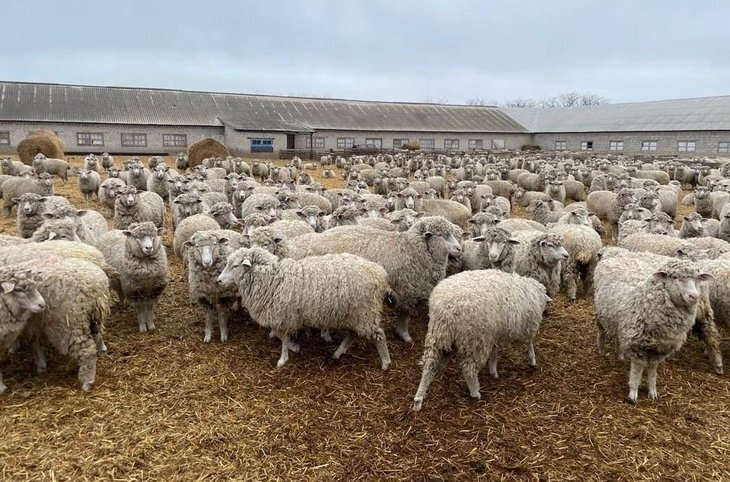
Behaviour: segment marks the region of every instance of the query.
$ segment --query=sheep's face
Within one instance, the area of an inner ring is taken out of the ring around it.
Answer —
[[[79,170],[77,174],[80,181],[88,181],[91,176],[90,172],[92,171],[85,169],[81,169],[83,170]]]
[[[53,180],[51,175],[47,173],[43,173],[38,176],[38,183],[42,186],[49,188],[53,186]]]
[[[130,176],[134,178],[141,177],[143,174],[143,166],[140,164],[133,164],[130,169]]]
[[[169,167],[161,164],[159,164],[155,166],[154,170],[154,174],[156,178],[160,180],[164,180],[167,175],[169,171]]]
[[[0,297],[14,315],[19,315],[26,310],[32,313],[41,313],[46,307],[46,303],[42,296],[37,290],[35,282],[28,279],[19,280],[9,276],[7,279],[0,278]]]
[[[395,182],[395,186],[397,191],[402,191],[408,187],[408,182],[407,180],[402,178],[398,178]]]
[[[109,178],[119,178],[120,176],[120,169],[114,166],[110,166],[106,171]]]
[[[569,255],[565,248],[562,246],[562,241],[559,237],[549,235],[541,238],[537,243],[537,248],[538,246],[540,256],[545,263],[549,265],[559,262],[568,260]]]
[[[693,233],[699,234],[701,235],[704,231],[704,227],[702,223],[702,217],[696,213],[691,213],[690,215],[684,216],[683,221],[683,225],[685,225],[688,232]],[[726,219],[730,219],[730,213],[726,214]]]
[[[184,217],[188,217],[203,212],[203,203],[202,199],[198,196],[191,195],[193,196],[178,196],[173,203],[177,205],[177,212]]]
[[[268,216],[273,219],[274,218],[278,218],[278,207],[277,203],[267,201],[263,201],[255,205],[254,208],[255,212],[261,214]]]
[[[227,203],[216,203],[210,210],[210,216],[214,218],[223,229],[231,229],[238,225],[238,220],[232,212],[232,206]]]
[[[261,248],[273,254],[278,254],[281,249],[287,244],[284,238],[275,234],[269,228],[260,228],[255,231],[251,237],[251,246]]]
[[[72,241],[77,242],[81,241],[76,231],[74,223],[71,222],[67,223],[62,223],[56,227],[49,228],[49,229],[45,234],[45,241]]]
[[[708,188],[704,187],[697,187],[694,192],[694,195],[695,199],[703,199],[708,197],[710,192]]]
[[[87,158],[86,161],[86,165],[88,169],[93,169],[98,167],[98,161],[95,157],[93,158]]]
[[[473,241],[483,243],[481,249],[486,252],[488,258],[491,263],[496,263],[508,256],[511,251],[513,246],[519,244],[519,241],[510,238],[510,234],[505,230],[498,228],[488,230],[484,235],[473,238]]]
[[[592,224],[589,219],[587,211],[583,209],[577,209],[572,211],[568,217],[568,224],[588,226],[590,227]]]
[[[196,233],[192,238],[183,244],[189,248],[188,256],[193,259],[198,266],[209,268],[213,266],[215,262],[225,256],[225,247],[228,243],[228,239],[224,237],[219,238],[214,235],[210,235],[202,233]]]
[[[564,184],[562,181],[551,181],[549,184],[550,192],[554,194],[559,194],[563,188]]]
[[[699,287],[701,282],[708,281],[714,277],[711,274],[697,271],[685,266],[684,268],[678,269],[674,269],[672,264],[670,264],[654,273],[653,279],[662,284],[673,305],[681,308],[690,309],[695,306],[699,299],[700,295]]]
[[[225,267],[217,279],[218,283],[225,286],[235,283],[237,279],[239,279],[246,273],[250,272],[256,264],[256,258],[250,248],[242,248],[229,255],[229,256]]]
[[[318,207],[314,206],[308,206],[304,208],[296,211],[296,213],[302,220],[306,222],[316,231],[321,225],[324,214]]]
[[[117,199],[121,204],[122,206],[129,207],[134,207],[138,203],[139,199],[139,195],[136,190],[137,189],[127,187],[119,190],[117,194]]]
[[[416,213],[415,211],[408,209],[404,209],[394,214],[391,217],[391,224],[396,225],[397,227],[397,231],[402,232],[406,231],[412,227],[415,222],[420,218],[424,216],[424,213]]]
[[[153,256],[160,248],[161,242],[162,228],[156,228],[153,223],[149,222],[143,223],[134,223],[126,230],[121,231],[127,237],[126,246],[126,250],[131,251],[132,255],[139,258]]]
[[[652,192],[648,192],[642,195],[639,202],[640,206],[653,211],[658,208],[659,202],[657,194]]]

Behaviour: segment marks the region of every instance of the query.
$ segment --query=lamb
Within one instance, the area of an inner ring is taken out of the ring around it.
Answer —
[[[66,198],[59,196],[43,196],[33,193],[25,193],[14,200],[18,206],[16,224],[19,233],[22,238],[30,238],[36,230],[42,225],[45,220],[43,214],[49,212],[54,212],[62,208],[71,206]]]
[[[140,332],[155,330],[154,315],[154,307],[169,281],[169,274],[166,253],[161,243],[162,229],[151,222],[131,223],[126,229],[111,231],[102,237],[99,243],[99,248],[108,263],[118,271],[120,280],[119,299],[123,303],[128,299],[136,310]]]
[[[140,192],[133,186],[127,186],[119,190],[115,201],[114,226],[117,229],[125,229],[133,223],[152,222],[159,228],[163,227],[165,208],[165,204],[161,197],[157,194],[153,192]]]
[[[77,182],[79,190],[84,197],[85,201],[89,202],[95,194],[97,196],[97,200],[99,200],[99,196],[98,192],[101,184],[101,179],[98,172],[84,169],[85,170],[79,170],[77,174],[78,177]]]
[[[483,195],[480,200],[479,211],[485,211],[488,207],[493,206],[498,207],[506,215],[511,212],[511,204],[509,200],[505,198],[497,196],[491,195]]]
[[[472,216],[471,210],[459,203],[454,201],[442,199],[437,199],[433,200],[422,200],[422,207],[423,211],[427,216],[442,217],[463,229],[468,229],[468,221]]]
[[[186,259],[185,255],[187,248],[184,243],[190,239],[196,232],[200,231],[221,229],[221,226],[211,217],[205,214],[195,214],[182,220],[175,230],[173,236],[173,253],[182,259]]]
[[[216,281],[226,265],[227,259],[233,251],[232,244],[223,230],[207,230],[195,233],[190,239],[184,242],[187,248],[188,283],[190,299],[193,306],[199,306],[205,311],[206,319],[204,342],[208,343],[212,342],[214,325],[218,322],[221,342],[227,342],[229,337],[228,322],[235,305],[236,291],[235,286],[226,286]]]
[[[413,410],[420,410],[428,388],[438,370],[446,364],[452,352],[457,355],[462,375],[467,384],[471,397],[481,399],[478,372],[489,362],[490,373],[497,378],[497,347],[513,341],[520,341],[527,344],[528,364],[534,368],[536,362],[533,341],[539,329],[546,305],[550,300],[543,286],[535,280],[495,270],[481,270],[461,273],[447,278],[436,286],[429,299],[429,324],[425,342],[422,377],[414,399]]]
[[[373,340],[380,357],[382,369],[387,371],[391,362],[386,342],[385,334],[380,325],[384,299],[390,295],[386,271],[377,264],[350,254],[331,254],[298,260],[286,259],[279,260],[272,254],[260,248],[242,248],[232,254],[218,280],[222,283],[233,283],[237,288],[241,302],[256,323],[275,332],[282,342],[282,352],[276,367],[282,367],[288,360],[288,352],[290,348],[297,352],[299,347],[290,341],[289,337],[305,326],[325,330],[348,330],[347,335],[332,356],[338,360],[349,348],[354,341],[352,333]],[[308,286],[307,290],[302,290],[301,286]],[[311,299],[317,299],[318,303],[312,303]]]
[[[25,328],[28,320],[32,314],[42,312],[46,307],[46,303],[37,288],[38,281],[34,277],[29,265],[6,265],[0,268],[0,360],[4,359]],[[2,373],[0,373],[0,395],[8,389],[3,382]]]
[[[70,165],[67,161],[60,159],[47,158],[42,154],[38,154],[33,160],[33,168],[36,174],[46,173],[60,177],[65,183],[68,179],[68,172],[70,169]]]
[[[597,344],[599,354],[604,355],[606,335],[615,340],[619,359],[629,358],[631,362],[628,399],[632,402],[636,402],[643,372],[648,366],[647,381],[649,398],[658,399],[656,385],[657,367],[664,359],[681,348],[686,339],[687,333],[694,323],[700,298],[700,283],[712,280],[712,275],[700,271],[690,263],[682,260],[670,260],[657,269],[649,263],[618,257],[602,260],[597,267],[595,277],[595,305],[598,331]]]
[[[545,233],[538,231],[512,231],[512,238],[519,242],[515,247],[515,273],[535,279],[546,287],[548,295],[552,297],[559,292],[561,280],[561,264],[569,259],[569,255],[563,245],[563,241],[560,235],[552,233]]]
[[[109,279],[104,270],[92,262],[80,259],[68,258],[64,253],[63,257],[52,257],[33,262],[33,270],[39,280],[37,287],[47,306],[46,310],[30,317],[23,337],[30,339],[37,373],[46,372],[46,361],[44,352],[41,346],[42,341],[46,342],[62,355],[69,356],[77,361],[79,366],[78,375],[82,390],[90,391],[95,383],[96,375],[97,355],[106,353],[106,347],[102,339],[104,322],[110,311]],[[54,241],[46,244],[61,244]]]
[[[6,217],[10,217],[12,208],[16,204],[15,200],[20,198],[23,194],[30,193],[36,194],[40,196],[49,196],[53,195],[53,182],[51,176],[47,173],[42,173],[36,178],[26,178],[22,177],[12,178],[5,181],[2,186],[2,198],[4,199],[3,214]]]
[[[415,306],[427,299],[433,287],[446,276],[446,267],[449,256],[457,257],[461,256],[461,246],[455,236],[456,226],[441,217],[426,217],[419,220],[407,232],[393,232],[359,226],[349,226],[332,229],[320,234],[309,234],[296,238],[289,243],[290,255],[296,259],[330,253],[352,253],[382,265],[388,273],[388,283],[394,293],[395,307],[398,317],[396,332],[405,342],[410,342],[411,338],[408,332],[408,316]]]
[[[468,240],[464,244],[464,249],[462,269],[466,271],[470,270],[495,269],[510,273],[514,272],[514,246],[520,242],[511,237],[511,233],[499,227],[491,227],[481,235]]]
[[[563,241],[563,246],[569,254],[568,260],[561,268],[561,281],[567,292],[570,301],[576,300],[578,282],[582,280],[585,292],[589,292],[593,284],[593,277],[598,258],[599,251],[603,248],[601,238],[592,228],[581,225],[556,225],[551,228],[551,232],[559,235]]]
[[[586,204],[587,210],[596,214],[598,218],[611,224],[612,236],[614,240],[618,239],[618,222],[625,206],[636,202],[633,189],[623,188],[618,193],[614,193],[607,191],[595,191],[590,193],[587,198]]]

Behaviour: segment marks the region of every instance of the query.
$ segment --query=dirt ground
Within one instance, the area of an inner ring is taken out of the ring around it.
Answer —
[[[473,402],[453,362],[432,384],[422,411],[414,415],[409,408],[422,372],[419,364],[427,322],[426,306],[412,316],[413,345],[397,340],[387,319],[388,344],[393,361],[390,371],[381,372],[374,347],[360,341],[338,362],[329,357],[336,347],[315,337],[301,339],[302,348],[283,369],[275,369],[280,347],[265,330],[242,322],[232,324],[231,342],[203,344],[203,312],[189,306],[185,270],[172,252],[168,215],[166,239],[172,280],[156,310],[157,331],[140,335],[132,310],[114,311],[105,328],[109,355],[100,359],[96,386],[90,394],[80,391],[74,363],[57,356],[49,357],[49,373],[33,376],[31,356],[23,352],[1,366],[9,389],[0,399],[0,475],[3,480],[219,480],[227,478],[263,480],[678,480],[730,480],[730,384],[727,376],[715,376],[699,342],[694,339],[659,369],[660,401],[650,402],[642,389],[637,406],[626,403],[628,364],[596,355],[592,298],[582,298],[572,305],[561,295],[552,305],[535,344],[539,367],[530,370],[523,345],[500,351],[500,379],[481,374],[483,400]],[[56,181],[57,192],[69,197],[77,207],[96,208],[96,201],[86,204],[76,190],[75,179],[64,185]],[[1,219],[0,232],[15,234],[14,219]],[[730,358],[727,328],[722,347],[725,358]],[[321,180],[326,186],[341,186],[342,180]],[[82,158],[76,155],[70,162],[80,164]]]

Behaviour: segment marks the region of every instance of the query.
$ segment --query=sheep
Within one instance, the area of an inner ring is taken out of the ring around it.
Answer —
[[[72,219],[66,218],[54,219],[47,220],[36,230],[31,238],[30,238],[32,242],[39,242],[55,240],[60,240],[81,242],[82,240],[78,237],[76,224]]]
[[[563,245],[563,241],[560,235],[552,233],[545,233],[538,231],[512,231],[512,238],[519,242],[515,247],[515,273],[535,279],[545,286],[549,297],[553,297],[559,292],[561,281],[561,264],[569,259],[569,255]]]
[[[677,235],[681,239],[687,238],[702,237],[704,234],[704,227],[702,223],[702,216],[695,212],[693,212],[683,217],[681,228]]]
[[[534,280],[514,274],[493,270],[480,270],[461,273],[445,279],[434,288],[429,300],[429,322],[424,351],[422,376],[413,403],[413,410],[420,410],[428,388],[439,369],[446,365],[450,353],[455,353],[471,397],[481,399],[478,372],[489,362],[490,375],[497,377],[497,348],[513,341],[521,341],[527,345],[528,362],[531,367],[536,366],[533,341],[540,327],[544,310],[550,300],[541,284]]]
[[[720,230],[721,222],[715,219],[706,219],[702,218],[702,223],[704,231],[704,237],[718,237]]]
[[[46,307],[46,303],[37,288],[38,281],[30,269],[31,265],[27,263],[23,265],[5,265],[0,268],[0,360],[4,359],[24,330],[31,315],[42,312]],[[7,387],[3,382],[2,372],[0,374],[0,395],[6,391]]]
[[[97,200],[99,200],[99,193],[98,193],[101,183],[101,179],[98,172],[84,169],[85,170],[79,170],[77,174],[77,184],[79,190],[84,197],[85,201],[89,202],[95,194],[97,196]]]
[[[70,165],[67,161],[60,159],[47,158],[41,154],[38,154],[33,160],[33,168],[36,174],[46,173],[57,176],[65,182],[68,180],[68,172],[70,169]]]
[[[582,225],[555,225],[549,230],[553,233],[558,234],[562,239],[564,247],[569,255],[568,259],[561,268],[561,281],[567,292],[570,301],[576,300],[578,282],[582,280],[585,292],[589,292],[592,288],[594,271],[598,260],[598,255],[602,247],[601,237],[590,227]]]
[[[693,202],[696,212],[706,218],[712,217],[713,211],[713,201],[710,190],[707,187],[699,186],[694,189],[693,196]]]
[[[139,191],[133,186],[126,186],[118,191],[115,202],[114,211],[114,227],[117,229],[126,229],[131,223],[152,222],[158,227],[163,227],[165,208],[164,202],[159,195],[153,192]]]
[[[512,199],[513,195],[516,191],[515,185],[508,181],[500,180],[492,180],[488,181],[484,181],[483,185],[491,188],[493,194],[497,196],[503,197],[507,199]]]
[[[273,196],[266,194],[252,194],[241,204],[241,213],[240,217],[243,218],[252,213],[258,213],[267,215],[271,218],[278,218],[279,214],[279,201]]]
[[[535,221],[524,219],[515,218],[511,218],[500,221],[497,225],[501,228],[505,229],[510,232],[530,230],[538,231],[546,233],[548,231],[545,225],[543,225]]]
[[[446,181],[443,177],[439,176],[428,176],[425,180],[429,185],[432,189],[438,193],[439,197],[445,199],[448,193],[448,186]]]
[[[454,201],[442,199],[436,199],[434,200],[422,200],[422,207],[423,211],[427,216],[442,217],[463,229],[468,229],[468,220],[472,217],[472,213],[470,209],[459,203]]]
[[[278,220],[271,224],[271,227],[282,233],[287,240],[296,238],[305,234],[309,234],[315,232],[314,228],[312,228],[310,224],[302,220]]]
[[[272,329],[282,342],[282,352],[276,367],[282,367],[288,360],[288,349],[299,350],[288,338],[302,328],[309,327],[327,330],[340,329],[349,331],[332,357],[338,360],[354,342],[352,333],[373,340],[380,357],[382,370],[387,370],[391,362],[386,342],[385,334],[380,325],[384,301],[390,294],[386,271],[378,264],[350,254],[331,254],[296,260],[280,259],[260,248],[241,248],[229,256],[226,266],[218,278],[220,283],[232,283],[236,286],[242,304],[256,323],[266,328]],[[312,303],[311,299],[317,299],[318,303]]]
[[[699,238],[689,238],[684,240],[693,246],[697,249],[705,251],[707,259],[714,259],[718,258],[724,254],[730,252],[730,243],[721,239],[710,237],[703,237]]]
[[[147,191],[147,181],[151,174],[150,170],[146,168],[139,161],[135,161],[131,166],[127,173],[128,178],[127,181],[127,185],[135,187],[139,191]]]
[[[222,229],[235,229],[239,224],[238,220],[233,213],[233,208],[231,204],[227,202],[219,202],[210,207],[206,214],[214,219],[219,224]]]
[[[109,211],[113,216],[116,197],[119,191],[126,186],[125,182],[120,179],[111,177],[101,182],[97,193],[97,197],[101,205]]]
[[[195,232],[207,230],[214,230],[221,229],[221,226],[211,217],[205,214],[194,214],[194,215],[184,218],[178,225],[173,234],[173,250],[174,254],[182,259],[185,259],[185,253],[187,249],[184,243],[190,239]]]
[[[0,161],[0,166],[2,169],[2,174],[12,176],[20,176],[22,172],[26,170],[29,166],[20,161],[15,161],[8,158],[5,158]]]
[[[656,191],[658,196],[659,205],[660,209],[672,218],[675,218],[677,213],[678,207],[678,195],[674,192],[670,190],[666,189],[660,189]]]
[[[625,205],[618,222],[620,225],[628,220],[642,220],[649,221],[652,215],[651,211],[645,208],[639,206],[633,203],[630,203]]]
[[[516,189],[512,197],[510,198],[512,205],[516,205],[520,206],[524,208],[528,207],[533,200],[538,199],[549,202],[552,200],[548,195],[543,192],[526,191],[525,189],[520,187]]]
[[[597,344],[599,356],[605,353],[605,340],[607,336],[615,340],[618,359],[630,358],[631,363],[628,399],[635,404],[638,397],[638,389],[644,369],[648,367],[647,382],[650,399],[658,399],[656,386],[657,367],[664,359],[681,348],[686,339],[687,331],[693,326],[697,312],[701,283],[712,279],[712,275],[700,271],[690,263],[680,260],[670,260],[657,269],[649,263],[638,260],[617,258],[603,259],[597,266],[595,276],[595,307],[598,333]]]
[[[595,213],[598,218],[609,223],[611,227],[612,236],[614,240],[618,240],[618,222],[625,206],[636,202],[633,189],[623,188],[617,193],[606,191],[595,191],[590,193],[587,198],[586,204],[588,211]]]
[[[555,224],[558,225],[579,225],[586,226],[592,229],[594,228],[587,212],[584,208],[579,208],[572,210],[568,211],[564,211],[561,216]]]
[[[16,224],[19,235],[23,238],[30,238],[36,230],[42,225],[45,220],[43,214],[49,212],[54,212],[61,208],[71,206],[66,198],[59,196],[43,196],[33,193],[25,193],[14,200],[18,207],[17,211]]]
[[[129,224],[127,229],[111,231],[103,236],[99,243],[99,248],[108,263],[118,271],[121,286],[118,291],[120,302],[130,301],[137,313],[139,332],[147,332],[155,329],[154,316],[154,307],[169,281],[169,274],[166,253],[161,243],[162,229],[151,222]]]
[[[83,169],[95,172],[99,172],[98,160],[94,154],[90,154],[84,158],[84,165]]]
[[[148,178],[146,187],[147,191],[156,193],[165,200],[169,200],[169,181],[179,176],[176,171],[170,169],[170,167],[163,164],[158,164],[153,170]]]
[[[479,207],[479,211],[485,211],[488,207],[493,206],[498,207],[503,213],[508,214],[511,212],[511,204],[508,199],[490,194],[492,195],[482,195],[480,201]]]
[[[31,340],[31,346],[37,373],[46,372],[46,361],[41,342],[45,341],[61,354],[75,359],[79,366],[78,377],[83,391],[90,391],[95,383],[96,375],[97,355],[106,353],[106,347],[102,339],[104,322],[110,311],[109,279],[104,270],[94,263],[86,260],[70,258],[63,254],[63,257],[49,258],[33,262],[33,269],[39,280],[37,287],[47,306],[46,310],[30,317],[23,337]],[[46,244],[62,243],[54,241]]]
[[[350,226],[359,224],[359,219],[362,214],[364,214],[364,209],[351,205],[344,205],[335,209],[331,215],[327,217],[327,229],[342,226]]]
[[[30,193],[36,194],[40,196],[49,196],[53,195],[53,182],[51,176],[47,173],[42,173],[36,178],[25,178],[21,177],[9,179],[4,182],[2,186],[2,197],[4,201],[3,210],[3,215],[9,218],[13,206],[18,203],[15,200],[20,198],[23,194]]]
[[[586,186],[582,183],[576,180],[572,179],[567,179],[564,181],[565,195],[566,200],[570,200],[574,201],[579,202],[585,201],[587,196],[587,191]]]
[[[397,202],[396,209],[405,209],[403,208],[411,209],[415,211],[422,211],[423,207],[422,194],[412,188],[408,187],[398,192],[397,196],[398,198]]]
[[[206,319],[204,342],[208,343],[212,342],[214,325],[218,322],[221,342],[227,342],[229,337],[228,322],[234,307],[236,295],[236,289],[232,286],[225,286],[216,280],[226,266],[227,259],[233,251],[233,244],[226,235],[224,230],[206,230],[197,232],[188,240],[184,243],[187,249],[188,284],[190,298],[192,306],[199,306],[205,311]]]
[[[490,229],[496,226],[501,220],[501,219],[494,215],[489,213],[481,212],[474,215],[468,222],[470,226],[472,239],[473,238],[484,235]]]
[[[408,330],[408,317],[411,310],[421,302],[427,299],[433,287],[446,276],[446,267],[449,256],[457,257],[461,256],[461,246],[454,235],[456,227],[442,217],[426,217],[419,220],[407,232],[393,232],[360,226],[348,226],[332,229],[320,234],[308,234],[292,240],[289,244],[290,256],[296,259],[330,253],[352,253],[382,265],[388,273],[388,282],[395,295],[395,307],[398,317],[396,332],[405,342],[412,342]]]
[[[559,201],[562,203],[565,203],[566,197],[566,192],[565,185],[563,181],[553,180],[546,182],[546,186],[544,191],[551,199]]]
[[[197,193],[186,192],[181,194],[174,199],[172,206],[172,222],[173,230],[175,230],[182,220],[196,214],[203,214],[205,207],[201,196]]]
[[[511,233],[499,227],[491,227],[480,235],[464,242],[464,248],[462,268],[464,271],[486,269],[496,269],[510,273],[514,272],[514,246],[520,242],[511,237]]]
[[[114,167],[114,158],[106,152],[104,152],[101,157],[101,164],[105,171],[108,171],[110,167]]]
[[[674,223],[673,219],[663,212],[654,212],[651,216],[649,222],[650,232],[655,233],[662,234],[666,234],[670,236],[675,236],[674,227]]]
[[[562,210],[557,212],[552,210],[552,202],[547,202],[541,199],[535,199],[529,205],[526,210],[533,214],[533,220],[541,224],[546,225],[550,223],[557,223],[563,214]]]

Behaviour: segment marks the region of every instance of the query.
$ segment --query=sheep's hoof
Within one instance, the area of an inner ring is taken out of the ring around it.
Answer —
[[[147,329],[148,331],[152,331],[155,330],[155,326],[154,322],[148,322],[147,325]]]
[[[300,345],[296,344],[297,343],[290,342],[289,345],[289,350],[293,351],[295,353],[299,353],[300,349]]]
[[[382,362],[381,367],[383,371],[387,371],[389,369],[390,365],[389,361],[388,363],[383,363]]]
[[[499,379],[499,375],[497,371],[496,370],[494,371],[490,371],[490,375],[495,379]]]
[[[226,343],[228,340],[228,334],[226,333],[221,333],[221,335],[220,339],[222,343]]]
[[[724,370],[722,365],[718,366],[715,366],[714,369],[715,373],[719,375],[723,375],[724,374]]]
[[[212,340],[212,334],[210,333],[206,333],[204,337],[204,343],[210,343]]]
[[[92,390],[93,386],[93,382],[84,382],[82,385],[82,389],[84,392],[88,392]]]
[[[282,367],[286,364],[287,360],[281,359],[279,359],[276,366],[277,368],[281,368]]]
[[[41,375],[47,372],[47,367],[44,363],[44,365],[37,365],[35,369],[37,375]]]
[[[420,411],[422,407],[423,401],[423,399],[418,397],[414,398],[414,399],[412,407],[413,411]]]
[[[636,404],[638,397],[638,390],[630,390],[629,395],[628,393],[627,401],[632,404]]]
[[[408,343],[412,343],[413,341],[411,337],[407,331],[405,332],[403,332],[397,331],[398,336],[405,342]]]
[[[470,395],[471,397],[476,400],[481,400],[482,397],[481,396],[480,392],[476,391],[478,392],[470,393]]]
[[[6,385],[4,385],[1,381],[0,384],[0,394],[3,394],[7,389]]]
[[[655,390],[649,390],[648,394],[648,398],[652,400],[658,400],[659,396],[657,391]]]
[[[144,333],[147,332],[147,328],[146,324],[142,323],[139,324],[139,329],[140,333]]]

